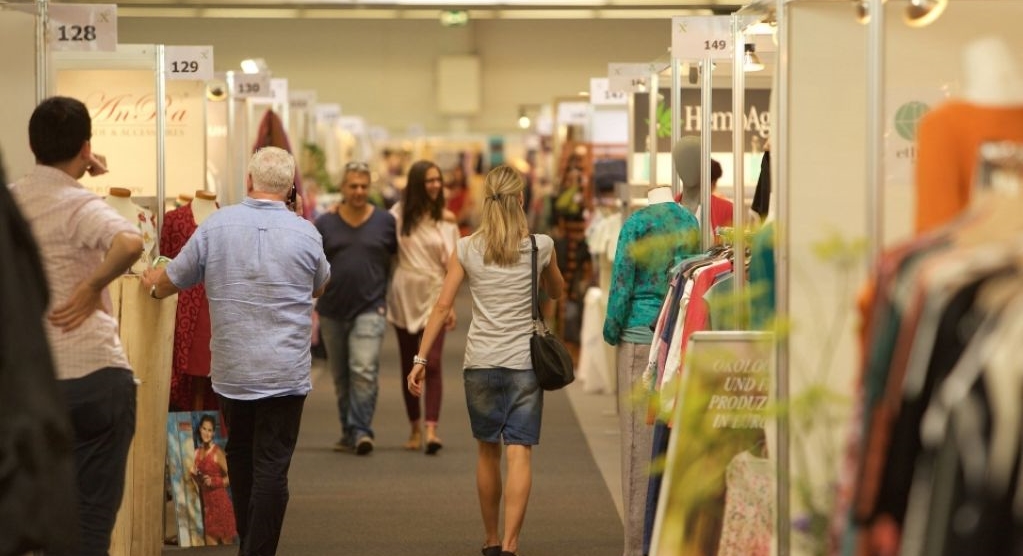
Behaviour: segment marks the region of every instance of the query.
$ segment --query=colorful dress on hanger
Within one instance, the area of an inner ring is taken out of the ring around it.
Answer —
[[[221,449],[215,444],[208,450],[201,446],[195,451],[195,469],[200,477],[210,476],[212,480],[210,486],[206,486],[200,479],[200,486],[203,508],[203,518],[204,532],[206,536],[229,540],[237,536],[235,517],[231,500],[224,482],[224,474],[216,458],[218,452],[222,453]]]
[[[208,302],[204,285],[200,283],[194,287],[180,292],[177,307],[175,327],[170,399],[171,410],[183,411],[217,409],[216,398],[208,381],[197,381],[192,377],[209,377],[211,354],[210,350],[211,328]],[[198,227],[189,203],[165,214],[160,250],[162,255],[175,258]],[[197,387],[202,389],[203,408],[193,407]]]

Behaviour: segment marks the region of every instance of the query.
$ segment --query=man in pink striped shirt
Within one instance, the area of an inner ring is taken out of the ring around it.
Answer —
[[[136,385],[119,340],[117,320],[112,316],[106,286],[130,268],[143,252],[143,240],[136,224],[130,223],[77,181],[87,172],[94,175],[106,170],[91,150],[91,119],[86,107],[76,99],[56,96],[42,101],[29,120],[29,141],[37,162],[32,172],[12,185],[12,192],[35,237],[48,279],[50,306],[44,325],[73,428],[78,501],[80,549],[73,554],[87,556],[108,554],[111,534],[123,493],[127,455],[134,432],[136,408]]]

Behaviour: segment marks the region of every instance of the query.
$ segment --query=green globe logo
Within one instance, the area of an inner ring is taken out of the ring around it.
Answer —
[[[930,110],[929,106],[919,101],[911,101],[899,107],[896,111],[894,119],[894,124],[895,130],[899,136],[906,140],[911,142],[915,141],[917,128],[920,118]]]

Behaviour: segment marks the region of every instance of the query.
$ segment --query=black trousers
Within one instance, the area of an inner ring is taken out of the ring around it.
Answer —
[[[58,381],[69,409],[74,435],[74,449],[79,513],[80,549],[74,554],[84,556],[107,556],[112,532],[123,495],[128,451],[135,432],[136,410],[136,386],[131,370],[107,367],[81,378]]]
[[[218,396],[228,432],[226,455],[237,529],[240,540],[239,556],[273,556],[276,552],[289,495],[287,475],[297,440],[305,396],[287,396],[248,400],[239,400]]]

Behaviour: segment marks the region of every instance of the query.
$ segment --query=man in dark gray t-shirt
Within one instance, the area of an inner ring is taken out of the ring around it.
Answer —
[[[342,437],[334,448],[339,451],[354,451],[359,455],[367,455],[374,449],[372,423],[378,392],[379,351],[386,328],[385,301],[391,261],[397,249],[395,220],[388,212],[369,204],[370,171],[364,163],[349,163],[345,168],[341,188],[344,199],[337,212],[330,212],[320,216],[315,223],[323,238],[323,247],[331,267],[331,280],[317,307],[320,318],[322,336],[335,386]]]

